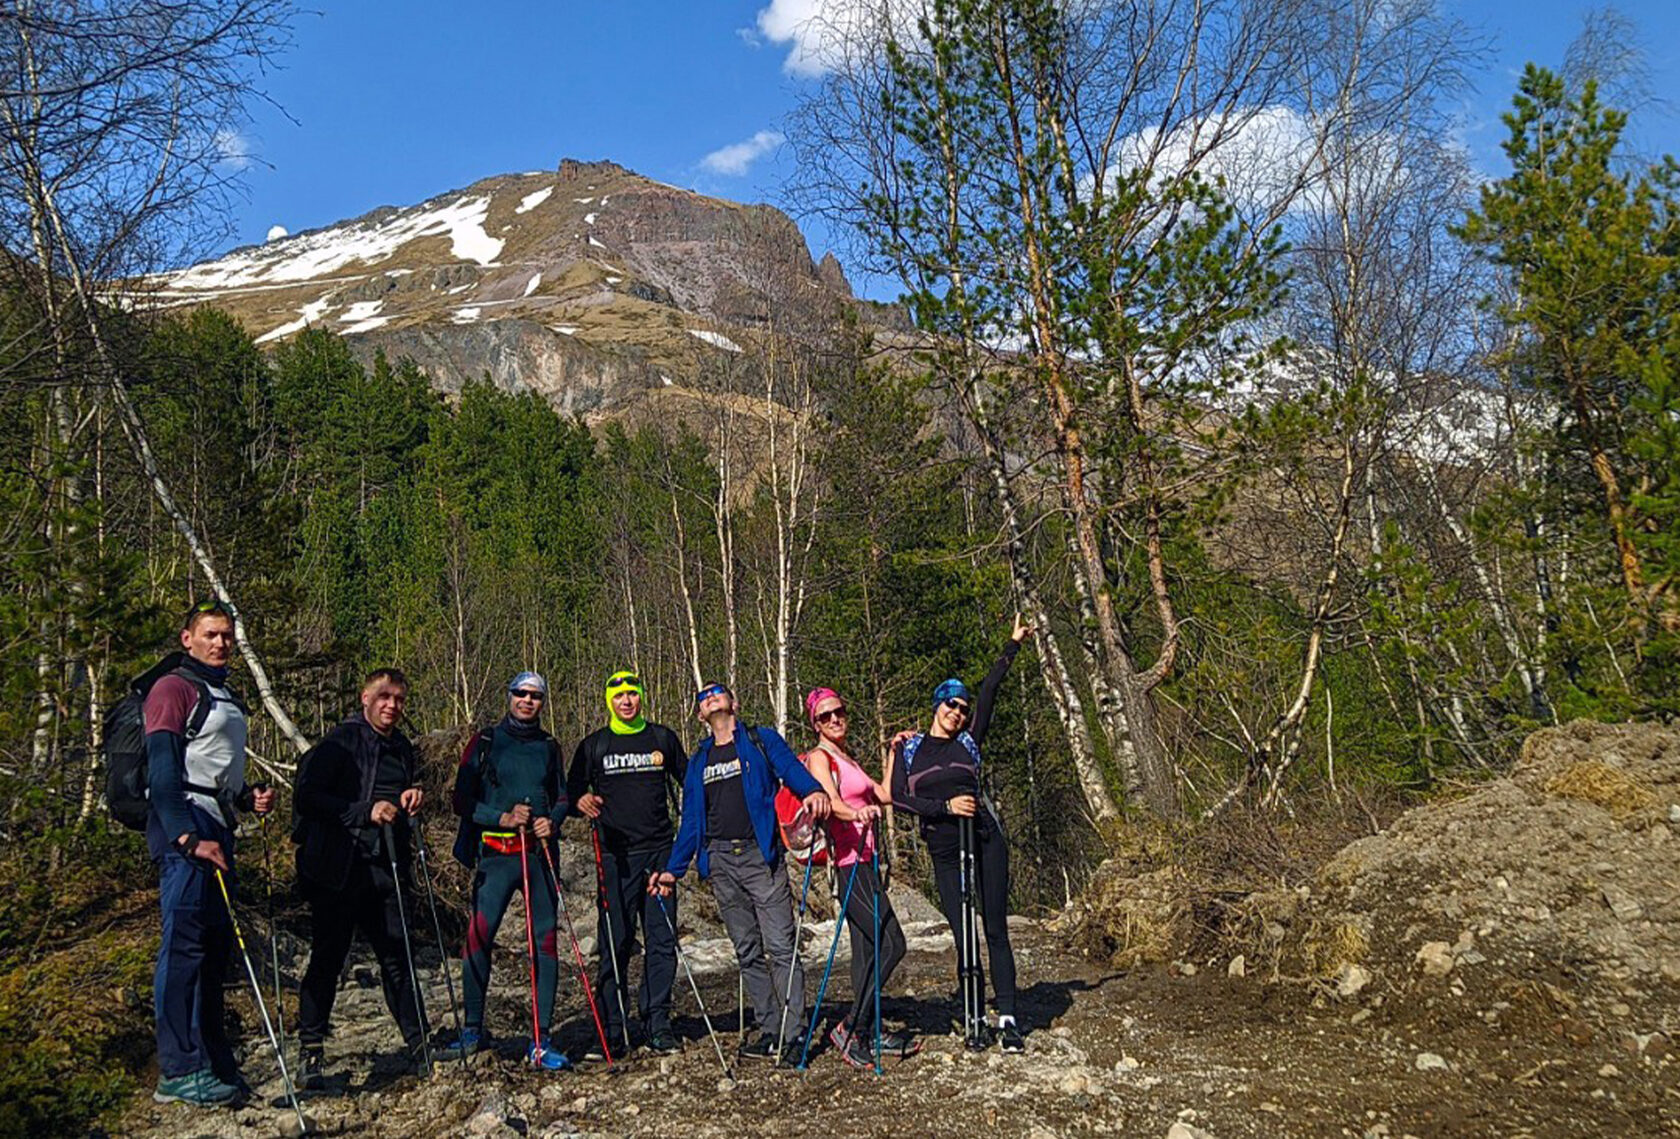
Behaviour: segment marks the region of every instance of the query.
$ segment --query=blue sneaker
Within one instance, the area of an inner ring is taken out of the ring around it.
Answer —
[[[231,1103],[239,1096],[238,1089],[219,1080],[210,1069],[206,1068],[174,1077],[161,1077],[153,1096],[154,1101],[161,1104],[177,1102],[203,1108],[222,1106]]]
[[[540,1048],[534,1044],[527,1051],[527,1062],[546,1071],[559,1072],[569,1070],[572,1066],[565,1054],[555,1048],[551,1040],[544,1042]]]
[[[481,1029],[463,1027],[458,1039],[442,1045],[435,1049],[435,1054],[438,1059],[459,1060],[477,1053],[485,1047],[485,1035]]]

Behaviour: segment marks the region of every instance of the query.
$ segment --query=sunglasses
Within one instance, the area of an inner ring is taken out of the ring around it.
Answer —
[[[847,710],[844,706],[817,713],[814,721],[819,725],[847,717]]]
[[[726,686],[719,684],[714,684],[698,691],[695,697],[695,705],[699,705],[712,696],[722,694],[727,694],[729,690]]]
[[[970,706],[968,702],[958,699],[951,699],[944,702],[946,706],[966,716],[970,713]]]
[[[545,700],[546,694],[541,692],[525,689],[519,689],[511,692],[511,697],[516,698],[539,701]]]
[[[616,689],[625,688],[640,689],[644,686],[639,678],[631,673],[611,678],[607,685],[608,689]]]

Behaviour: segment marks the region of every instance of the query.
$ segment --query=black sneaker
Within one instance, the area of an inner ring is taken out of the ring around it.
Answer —
[[[989,1025],[982,1023],[977,1028],[975,1032],[967,1036],[965,1040],[965,1047],[971,1051],[984,1051],[990,1047],[994,1039],[993,1031]]]
[[[853,1069],[873,1070],[875,1059],[872,1043],[863,1036],[853,1035],[848,1038],[846,1045],[839,1049],[840,1058]]]
[[[662,1055],[674,1054],[681,1050],[681,1043],[669,1028],[660,1028],[654,1030],[648,1037],[646,1044],[650,1051]]]
[[[1025,1052],[1025,1046],[1024,1037],[1014,1021],[1005,1021],[999,1028],[998,1033],[1002,1052],[1012,1054],[1020,1054]]]
[[[308,1091],[319,1091],[325,1087],[324,1062],[324,1051],[320,1048],[306,1046],[300,1049],[296,1082],[297,1089]]]
[[[799,1067],[807,1054],[806,1039],[802,1034],[788,1041],[782,1050],[778,1062],[778,1066],[785,1067]]]
[[[923,1042],[921,1038],[904,1031],[889,1031],[882,1034],[881,1049],[883,1057],[890,1056],[900,1059],[907,1059],[917,1054],[922,1050]]]
[[[763,1033],[755,1040],[749,1043],[743,1043],[738,1049],[738,1054],[742,1059],[763,1060],[769,1060],[777,1058],[777,1042],[774,1035],[767,1033]]]

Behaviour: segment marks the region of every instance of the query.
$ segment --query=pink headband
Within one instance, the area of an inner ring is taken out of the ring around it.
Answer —
[[[816,709],[825,700],[831,699],[840,700],[839,696],[832,688],[820,687],[810,691],[805,700],[805,706],[808,718],[814,725]]]

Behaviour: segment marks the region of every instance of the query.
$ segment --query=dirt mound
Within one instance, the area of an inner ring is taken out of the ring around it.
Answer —
[[[1377,975],[1402,988],[1419,978],[1453,977],[1454,988],[1479,968],[1549,984],[1564,981],[1616,999],[1647,998],[1649,989],[1680,982],[1680,893],[1674,886],[1680,849],[1680,730],[1660,725],[1605,725],[1582,721],[1532,735],[1511,773],[1452,801],[1437,802],[1407,812],[1381,833],[1351,842],[1310,878],[1258,891],[1233,891],[1178,867],[1131,874],[1119,865],[1098,876],[1086,900],[1061,923],[1075,945],[1118,966],[1187,959],[1216,963],[1242,955],[1238,970],[1272,978],[1319,979],[1356,991]]]

